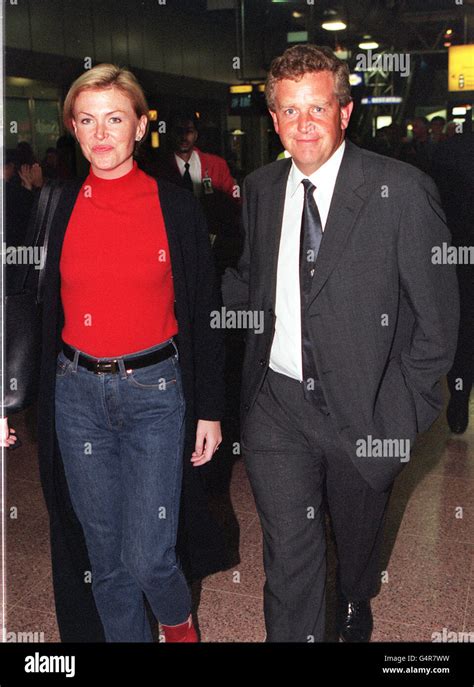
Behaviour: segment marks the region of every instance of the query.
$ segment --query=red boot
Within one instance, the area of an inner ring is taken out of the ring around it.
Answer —
[[[165,643],[172,642],[180,642],[195,643],[199,642],[198,636],[194,627],[191,614],[188,619],[183,623],[174,626],[162,625],[163,635],[164,633]]]

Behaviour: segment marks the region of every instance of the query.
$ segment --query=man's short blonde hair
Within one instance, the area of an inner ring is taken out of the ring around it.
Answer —
[[[83,91],[93,89],[106,89],[114,87],[129,97],[138,119],[143,115],[148,116],[149,108],[143,91],[135,76],[128,70],[112,64],[102,63],[86,71],[73,82],[66,96],[63,109],[63,119],[65,127],[74,135],[72,123],[74,116],[74,105],[79,94]],[[147,128],[142,140],[146,137],[148,126],[147,121]]]
[[[270,111],[275,111],[275,87],[277,82],[284,79],[288,79],[298,81],[304,74],[325,71],[333,72],[335,83],[335,93],[340,106],[345,106],[352,100],[349,79],[350,70],[347,63],[339,59],[330,48],[323,46],[317,46],[309,44],[291,46],[283,54],[272,61],[267,78],[265,92],[267,104]]]

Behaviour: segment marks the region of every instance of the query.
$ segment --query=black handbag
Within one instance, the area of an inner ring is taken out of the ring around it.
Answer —
[[[41,245],[43,250],[41,266],[39,270],[37,287],[28,286],[28,277],[33,266],[31,262],[26,265],[16,293],[4,296],[3,339],[4,345],[4,361],[3,376],[4,382],[3,417],[8,416],[30,406],[36,399],[38,390],[40,367],[42,306],[45,270],[48,242],[52,221],[62,190],[62,182],[55,181],[44,184],[40,193],[36,213],[32,213],[25,242],[26,246],[40,247],[41,235],[45,235]]]

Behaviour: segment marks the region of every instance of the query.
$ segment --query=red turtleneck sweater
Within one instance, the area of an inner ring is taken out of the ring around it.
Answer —
[[[156,181],[140,170],[135,161],[133,169],[122,177],[110,180],[97,177],[91,170],[78,196],[65,234],[60,261],[61,296],[65,319],[62,337],[65,342],[94,357],[113,357],[132,353],[161,343],[177,333],[178,328],[174,313],[174,291],[168,241],[157,190]]]

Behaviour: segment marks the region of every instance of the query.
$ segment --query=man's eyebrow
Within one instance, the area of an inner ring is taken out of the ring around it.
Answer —
[[[309,104],[313,106],[315,105],[318,106],[327,106],[331,104],[330,101],[324,100],[316,100]],[[281,108],[298,107],[298,105],[294,103],[283,103],[279,105]]]

